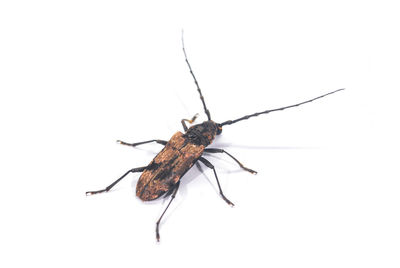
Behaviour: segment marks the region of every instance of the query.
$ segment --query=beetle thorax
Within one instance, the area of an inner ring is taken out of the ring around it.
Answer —
[[[218,134],[219,130],[218,124],[211,120],[190,127],[184,135],[188,138],[190,142],[194,143],[194,144],[207,146],[212,143],[212,142],[217,134]]]

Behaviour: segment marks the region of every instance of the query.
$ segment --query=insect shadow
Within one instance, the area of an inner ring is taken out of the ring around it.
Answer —
[[[221,198],[230,206],[235,206],[224,194],[219,181],[216,169],[212,163],[203,156],[213,154],[224,155],[228,157],[239,166],[239,168],[252,174],[257,174],[256,171],[245,166],[235,157],[224,149],[213,147],[208,147],[221,132],[225,127],[253,117],[300,106],[314,101],[343,90],[339,89],[305,101],[296,104],[249,114],[233,120],[228,120],[221,123],[214,122],[211,118],[211,114],[206,105],[204,97],[187,57],[182,33],[182,47],[185,60],[200,97],[204,112],[207,117],[207,121],[187,127],[187,123],[192,124],[196,121],[197,114],[190,119],[182,119],[181,123],[185,133],[178,131],[168,140],[154,139],[140,142],[130,143],[122,141],[116,141],[120,144],[133,147],[154,142],[164,146],[163,148],[148,165],[130,169],[119,178],[104,189],[95,191],[88,191],[85,195],[92,195],[110,191],[113,187],[129,174],[140,172],[142,173],[137,182],[136,187],[136,196],[143,201],[150,201],[155,200],[163,196],[170,197],[169,202],[156,223],[156,240],[160,240],[159,226],[162,219],[175,197],[180,185],[182,177],[191,169],[193,165],[201,165],[210,169],[213,171]],[[300,149],[295,147],[276,147],[250,146],[238,145],[245,149]]]

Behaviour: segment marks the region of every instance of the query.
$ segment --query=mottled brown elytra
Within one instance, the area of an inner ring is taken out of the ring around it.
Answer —
[[[156,223],[156,238],[158,242],[160,238],[159,231],[159,225],[161,220],[174,198],[178,190],[181,179],[184,175],[193,165],[199,161],[209,168],[213,170],[221,196],[229,205],[234,206],[234,204],[225,197],[222,190],[214,167],[208,160],[203,157],[203,153],[224,153],[230,157],[243,169],[253,174],[258,172],[246,167],[233,156],[223,149],[213,148],[206,148],[214,139],[217,135],[221,134],[223,126],[230,125],[249,118],[263,114],[287,109],[305,104],[345,89],[339,89],[300,103],[283,107],[250,114],[234,120],[229,120],[222,123],[217,123],[211,120],[211,116],[209,111],[206,106],[203,96],[196,78],[188,61],[182,35],[182,46],[185,59],[198,91],[208,120],[200,124],[194,125],[188,128],[185,122],[192,124],[196,120],[197,114],[191,120],[185,119],[181,120],[185,133],[177,132],[173,135],[169,141],[161,140],[152,140],[135,143],[128,143],[117,140],[118,143],[134,147],[143,144],[154,142],[164,145],[164,147],[150,163],[146,166],[132,169],[128,171],[118,179],[103,190],[86,192],[86,195],[91,195],[109,191],[112,188],[120,181],[130,173],[138,172],[142,172],[136,187],[136,194],[142,201],[150,201],[158,198],[164,195],[166,197],[171,195],[170,201]]]

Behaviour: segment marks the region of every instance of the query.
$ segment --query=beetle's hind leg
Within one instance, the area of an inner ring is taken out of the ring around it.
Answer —
[[[129,143],[119,140],[117,140],[117,143],[124,145],[135,147],[135,146],[144,144],[154,142],[164,145],[168,144],[167,143],[167,141],[155,139],[154,140],[150,140],[141,142],[133,143]]]
[[[174,185],[174,189],[173,187],[171,198],[167,206],[156,223],[156,238],[158,243],[160,239],[159,229],[159,225],[161,221],[161,220],[166,212],[170,205],[174,199],[178,190],[180,183],[180,181],[179,181]]]
[[[227,152],[223,149],[215,148],[207,148],[203,151],[209,153],[225,153],[230,157],[237,163],[238,163],[241,168],[253,174],[257,174],[257,172],[251,169],[246,167],[233,156]]]
[[[191,124],[194,122],[199,115],[200,114],[196,114],[191,118],[193,119],[188,120],[190,119],[182,119],[181,122],[185,132],[189,129],[188,128],[185,122],[187,122]]]
[[[215,168],[208,160],[202,157],[199,157],[198,160],[199,160],[205,165],[213,170],[217,183],[221,197],[231,206],[233,207],[234,205],[230,200],[225,197],[221,188],[218,178]]]
[[[130,173],[139,172],[141,172],[145,170],[147,166],[145,167],[141,167],[132,169],[128,171],[118,179],[104,189],[102,190],[94,191],[90,191],[86,192],[87,197],[89,195],[99,194],[100,193],[107,192],[112,188],[125,177]]]

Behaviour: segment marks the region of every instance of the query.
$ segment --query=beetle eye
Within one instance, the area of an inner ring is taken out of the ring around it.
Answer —
[[[217,124],[217,130],[216,134],[219,135],[222,133],[222,126],[219,124]]]

